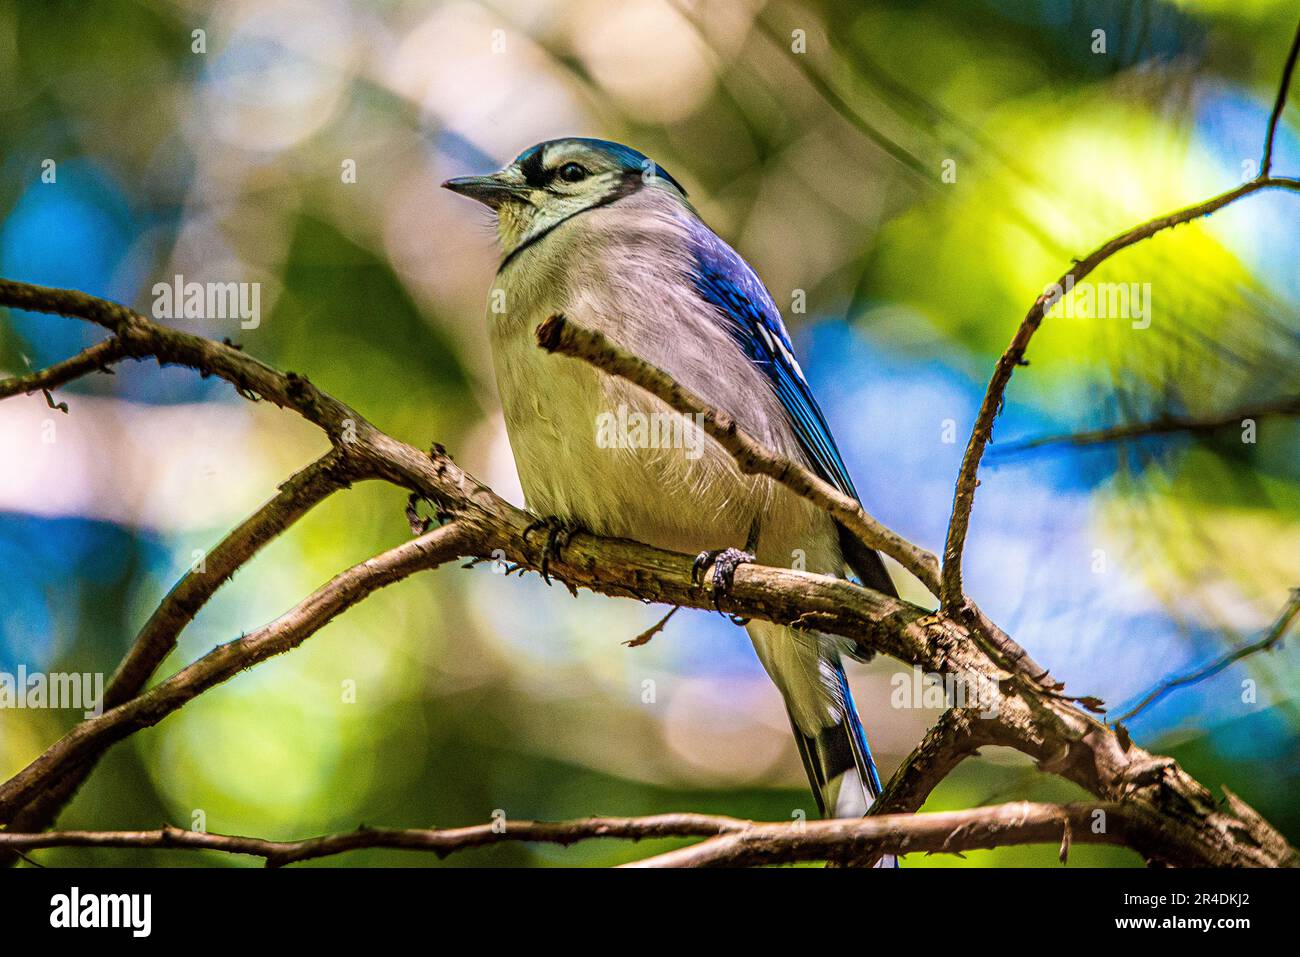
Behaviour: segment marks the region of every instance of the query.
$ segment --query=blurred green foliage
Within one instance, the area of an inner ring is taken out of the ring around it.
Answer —
[[[932,548],[940,543],[961,444],[992,363],[1032,300],[1077,257],[1126,227],[1235,185],[1258,150],[1295,14],[1293,3],[994,2],[709,4],[687,17],[665,2],[494,4],[219,2],[202,9],[153,0],[136,4],[24,2],[0,7],[0,275],[79,287],[149,310],[151,284],[173,277],[262,282],[264,312],[256,329],[218,321],[187,326],[308,377],[394,435],[423,448],[435,440],[504,494],[518,495],[496,401],[482,315],[495,264],[490,224],[437,187],[446,176],[489,168],[548,135],[597,134],[641,147],[686,184],[703,216],[754,263],[781,305],[806,290],[810,310],[787,317],[870,509]],[[546,819],[691,809],[782,821],[809,803],[778,702],[740,632],[714,617],[682,614],[645,649],[621,648],[662,611],[450,567],[382,591],[288,655],[238,677],[112,750],[61,819],[66,827],[138,828],[163,822],[281,839],[372,826],[465,825],[493,815]],[[1074,689],[1121,699],[1266,624],[1295,578],[1300,509],[1295,423],[1270,420],[1253,446],[1234,435],[989,464],[968,559],[980,601]],[[0,665],[111,672],[147,614],[191,561],[325,446],[310,427],[180,371],[133,364],[60,390],[71,408],[51,446],[35,438],[48,413],[39,395],[0,406]],[[1098,270],[1096,281],[1150,283],[1155,321],[1048,319],[1012,389],[998,439],[1068,431],[1177,411],[1209,412],[1298,391],[1296,197],[1267,195],[1142,245]],[[1282,651],[1168,701],[1132,730],[1146,745],[1171,751],[1210,787],[1225,781],[1297,839],[1295,667]],[[191,626],[159,677],[282,612],[335,572],[407,536],[399,491],[367,483],[328,501],[241,571]],[[1013,799],[1073,800],[1082,793],[1000,753],[964,765],[930,800],[931,810]],[[892,663],[854,672],[858,701],[887,775],[936,715],[886,707]],[[71,320],[12,315],[0,324],[0,364],[8,373],[58,360],[94,338]],[[450,858],[451,865],[609,865],[674,845],[588,842],[568,849],[509,845]],[[0,776],[22,768],[76,719],[70,712],[0,713]],[[45,864],[251,864],[211,854],[63,850],[39,853]],[[907,866],[1055,865],[1054,846],[906,860]],[[317,865],[437,865],[431,856],[373,850]],[[1072,865],[1139,865],[1131,852],[1075,845]],[[1300,174],[1295,124],[1279,131],[1277,165]],[[1097,549],[1109,556],[1110,578],[1093,574]],[[56,160],[58,181],[41,182],[44,159]]]

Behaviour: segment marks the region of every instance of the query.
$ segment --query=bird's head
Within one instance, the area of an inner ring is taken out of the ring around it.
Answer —
[[[565,138],[543,142],[524,151],[504,169],[490,175],[460,177],[443,182],[443,187],[483,203],[496,211],[500,242],[506,255],[578,212],[608,204],[645,188],[667,189],[685,200],[685,190],[669,174],[642,153],[618,143],[590,138]]]

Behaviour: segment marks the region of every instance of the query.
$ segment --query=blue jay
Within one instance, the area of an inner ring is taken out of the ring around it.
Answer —
[[[601,447],[594,422],[622,406],[647,415],[671,410],[639,388],[573,359],[550,355],[537,346],[533,330],[553,313],[603,333],[725,412],[763,444],[802,463],[845,493],[857,497],[852,481],[797,361],[776,304],[751,267],[700,219],[677,180],[640,152],[614,142],[567,137],[534,145],[498,173],[450,179],[443,186],[494,209],[502,253],[489,316],[491,346],[508,435],[529,509],[567,525],[694,555],[715,594],[728,588],[737,563],[753,561],[838,576],[851,575],[868,587],[896,595],[883,561],[820,510],[766,478],[741,475],[728,453],[711,441],[689,454],[679,447]],[[882,789],[840,660],[853,651],[846,641],[755,620],[746,625],[758,656],[782,695],[815,799],[823,816],[863,815]]]

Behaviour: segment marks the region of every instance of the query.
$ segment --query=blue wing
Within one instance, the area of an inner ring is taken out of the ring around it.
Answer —
[[[747,355],[767,376],[795,428],[795,433],[815,472],[847,495],[858,496],[823,415],[794,356],[792,346],[772,297],[746,262],[701,222],[691,221],[691,240],[695,269],[692,279],[701,297],[715,307],[719,319]]]
[[[701,222],[692,219],[690,227],[691,250],[694,258],[693,282],[701,297],[715,309],[716,315],[747,356],[764,372],[793,424],[797,440],[818,475],[854,499],[859,498],[824,417],[793,354],[792,346],[772,297],[746,262]],[[862,584],[888,594],[897,593],[880,555],[838,525],[839,541],[844,558]]]

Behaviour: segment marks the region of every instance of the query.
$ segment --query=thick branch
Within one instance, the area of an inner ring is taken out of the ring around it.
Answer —
[[[1296,853],[1258,815],[1221,811],[1209,793],[1169,759],[1152,757],[1058,696],[1003,667],[969,625],[844,581],[787,569],[741,565],[730,594],[719,599],[724,611],[843,636],[870,650],[971,683],[993,681],[1004,689],[1003,700],[981,733],[1034,757],[1043,770],[1066,777],[1105,800],[1122,801],[1155,823],[1131,833],[1129,843],[1148,858],[1173,863],[1224,866],[1293,864]],[[326,430],[359,477],[380,477],[435,501],[453,517],[461,539],[446,551],[488,558],[497,550],[509,561],[536,570],[542,561],[543,537],[525,535],[534,519],[500,499],[437,449],[429,456],[380,432],[347,407],[293,374],[281,374],[229,347],[157,325],[125,308],[80,294],[0,281],[0,303],[78,315],[112,325],[133,356],[177,362],[229,380],[245,395],[258,394],[297,411]],[[327,586],[282,620],[217,650],[141,696],[79,726],[0,789],[0,816],[23,804],[86,757],[140,727],[149,726],[211,685],[297,642],[348,604]],[[690,558],[632,542],[579,534],[550,563],[551,575],[570,587],[693,607],[712,607],[713,596],[692,581]],[[314,620],[305,628],[285,625],[301,611]],[[366,575],[361,565],[344,576]]]

